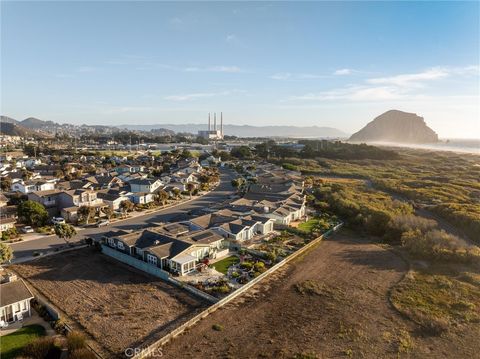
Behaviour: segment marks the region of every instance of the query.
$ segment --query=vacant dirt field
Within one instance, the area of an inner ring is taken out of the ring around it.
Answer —
[[[65,313],[75,326],[82,329],[94,339],[93,346],[112,357],[118,357],[128,347],[142,346],[164,335],[182,322],[187,320],[208,305],[187,292],[133,269],[89,248],[85,248],[53,256],[42,258],[28,263],[16,265],[11,268],[16,271],[58,308]]]
[[[344,230],[324,242],[259,286],[252,294],[242,297],[206,318],[163,348],[164,358],[332,358],[336,357],[377,358],[411,357],[420,358],[479,358],[478,330],[464,327],[440,337],[425,337],[414,323],[398,314],[389,301],[389,290],[401,280],[408,269],[404,261],[392,252],[370,243],[357,240],[357,236]]]

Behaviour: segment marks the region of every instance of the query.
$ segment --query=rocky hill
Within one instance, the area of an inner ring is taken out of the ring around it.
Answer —
[[[438,135],[430,128],[426,124],[423,118],[413,113],[409,113],[397,110],[390,110],[377,117],[363,128],[359,131],[355,133],[350,137],[349,141],[356,142],[385,142],[408,143],[433,143],[438,142]]]

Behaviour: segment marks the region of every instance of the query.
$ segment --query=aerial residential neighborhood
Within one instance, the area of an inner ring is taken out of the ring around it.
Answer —
[[[53,1],[4,1],[0,2],[0,359],[347,359],[351,358],[384,359],[480,359],[480,59],[480,1],[471,1]]]

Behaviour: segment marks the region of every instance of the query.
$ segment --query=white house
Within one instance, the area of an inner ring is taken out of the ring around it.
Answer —
[[[136,193],[137,192],[141,192],[152,193],[159,189],[163,184],[160,180],[156,179],[136,179],[129,181],[130,187],[132,192]]]
[[[15,227],[16,219],[14,218],[3,218],[1,219],[0,220],[0,233],[4,232]]]
[[[23,181],[18,181],[12,184],[11,189],[13,191],[18,191],[22,193],[26,194],[34,192],[52,190],[55,188],[55,182],[53,181],[25,181],[21,180]]]
[[[34,297],[33,295],[26,285],[21,279],[17,279],[16,275],[10,274],[3,277],[0,286],[0,321],[2,324],[15,322],[23,319],[23,318],[31,315],[31,309],[30,302]]]

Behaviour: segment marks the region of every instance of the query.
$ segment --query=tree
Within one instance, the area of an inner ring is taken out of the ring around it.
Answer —
[[[249,147],[247,146],[240,146],[232,149],[230,153],[233,157],[235,157],[239,159],[248,159],[252,157],[252,153]]]
[[[134,208],[134,204],[129,200],[125,200],[120,203],[120,208],[123,214],[125,214],[132,211]]]
[[[20,203],[17,208],[17,213],[19,217],[21,217],[26,224],[34,226],[39,226],[44,225],[48,218],[48,213],[43,205],[34,201],[28,200]]]
[[[6,262],[10,262],[11,261],[13,257],[13,253],[12,249],[9,245],[2,243],[0,243],[0,264],[2,264]]]
[[[158,193],[157,195],[159,202],[163,205],[165,205],[165,203],[168,199],[169,195],[168,194],[165,190],[161,189]]]
[[[179,188],[173,188],[172,190],[173,194],[174,192],[175,198],[178,198],[181,192]]]
[[[61,223],[54,226],[55,233],[59,238],[64,240],[68,245],[69,243],[68,239],[69,241],[74,235],[78,234],[77,233],[75,229],[72,225],[64,223]]]
[[[6,192],[10,191],[12,183],[12,181],[10,177],[1,177],[0,182],[1,186],[1,190]]]
[[[85,221],[86,224],[88,224],[91,217],[95,215],[95,208],[90,206],[81,206],[78,210],[78,214],[80,218],[81,221]]]
[[[113,215],[114,212],[113,211],[110,207],[107,206],[102,208],[102,211],[107,217],[109,221]]]
[[[192,193],[195,188],[195,185],[192,183],[190,182],[186,184],[186,189],[189,194],[191,200],[192,196]]]

